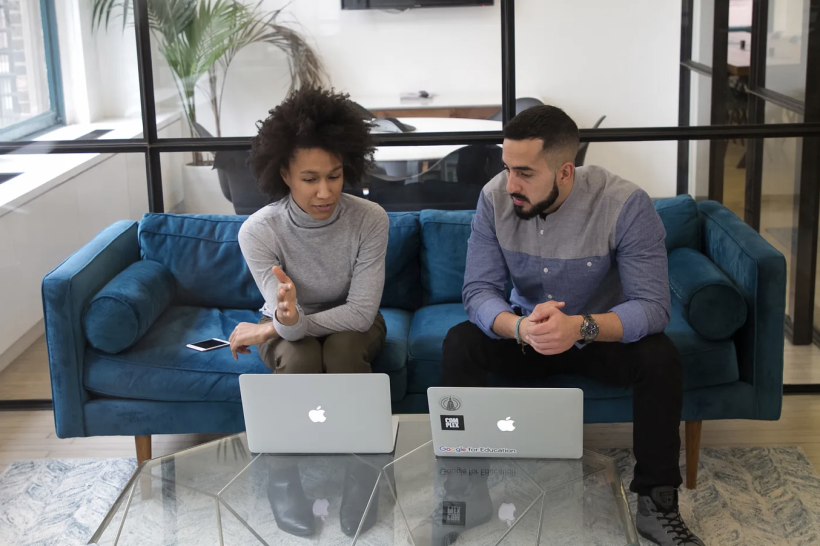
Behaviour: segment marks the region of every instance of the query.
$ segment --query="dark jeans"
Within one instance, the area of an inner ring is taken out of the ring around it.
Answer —
[[[682,482],[679,467],[680,440],[679,431],[682,402],[682,370],[677,350],[665,334],[652,335],[634,343],[593,343],[582,349],[574,347],[560,355],[544,356],[527,346],[524,354],[515,340],[495,340],[488,337],[472,322],[464,322],[452,328],[447,335],[443,347],[443,366],[441,384],[445,386],[487,387],[487,372],[518,379],[536,380],[559,374],[580,375],[608,385],[633,388],[633,440],[636,465],[630,490],[646,495],[653,486],[679,486]]]

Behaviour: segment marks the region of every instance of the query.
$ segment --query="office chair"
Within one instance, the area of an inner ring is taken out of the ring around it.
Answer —
[[[583,166],[585,159],[586,154],[589,146],[589,142],[584,142],[580,144],[576,157],[575,162],[575,166],[578,167]],[[597,129],[601,124],[606,117],[605,115],[599,118],[592,128]]]
[[[383,117],[371,119],[372,127],[371,131],[377,133],[397,133],[412,132],[416,130],[414,126],[404,123],[393,117]]]
[[[500,147],[495,145],[469,145],[452,152],[421,173],[407,177],[393,177],[377,172],[371,173],[366,184],[366,197],[382,206],[387,212],[416,211],[427,209],[454,210],[469,210],[475,208],[481,191],[484,185],[503,169],[502,152]]]
[[[376,118],[376,116],[366,108],[354,101],[350,101],[353,105],[355,111],[365,120],[372,120]]]
[[[236,215],[247,215],[252,214],[271,202],[269,198],[260,191],[256,180],[247,164],[249,151],[219,151],[214,154],[213,169],[217,170],[221,190],[223,194],[233,205]],[[195,122],[194,127],[199,136],[203,138],[212,138],[211,134],[199,124]]]
[[[543,105],[543,102],[536,98],[527,97],[524,97],[516,99],[516,115],[529,108],[540,105]],[[503,113],[501,108],[497,112],[487,119],[497,121],[503,121]]]
[[[415,131],[415,127],[404,123],[393,117],[376,117],[371,111],[354,101],[350,101],[354,109],[364,120],[371,121],[374,132],[382,133],[410,132]]]

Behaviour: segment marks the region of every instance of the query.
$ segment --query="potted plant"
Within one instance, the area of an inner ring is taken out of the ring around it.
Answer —
[[[262,0],[250,7],[239,0],[146,0],[153,43],[170,68],[190,131],[192,136],[205,136],[197,122],[196,96],[198,91],[206,96],[215,122],[216,136],[222,136],[221,116],[225,82],[232,62],[241,49],[257,43],[266,43],[275,46],[287,56],[290,78],[288,93],[301,86],[321,85],[326,75],[320,58],[300,34],[279,20],[285,8],[269,11],[261,10]],[[133,0],[87,0],[92,5],[92,28],[96,31],[103,27],[108,29],[116,19],[121,19],[123,30],[132,22]],[[220,194],[214,173],[186,172],[187,185],[199,186],[203,178],[212,179],[208,182],[214,188],[202,188],[205,204],[217,196],[221,205],[229,205]],[[213,162],[200,153],[194,153],[193,166],[210,166]]]

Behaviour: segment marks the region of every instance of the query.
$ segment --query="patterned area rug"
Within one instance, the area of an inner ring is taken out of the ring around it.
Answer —
[[[820,479],[800,448],[705,448],[701,453],[698,488],[695,492],[682,489],[681,502],[683,515],[692,528],[708,545],[737,546],[799,545],[820,544]],[[26,546],[70,546],[86,544],[136,467],[133,459],[79,460],[34,460],[13,462],[0,478],[0,544]],[[631,450],[617,449],[603,452],[617,460],[626,487],[631,479],[634,461]],[[630,494],[630,503],[634,515],[636,498]]]
[[[23,460],[13,462],[0,477],[0,545],[19,546],[70,546],[86,544],[103,519],[136,468],[136,459],[63,459]]]
[[[792,447],[782,448],[705,448],[701,450],[697,490],[691,491],[682,487],[680,497],[681,513],[692,530],[709,546],[728,546],[813,545],[820,544],[820,478],[800,448]],[[602,453],[617,460],[625,489],[632,479],[634,462],[631,450],[606,450]],[[636,496],[630,493],[629,500],[633,518],[636,510]],[[685,476],[684,454],[681,454],[681,469]],[[649,546],[650,542],[643,540],[641,544]]]

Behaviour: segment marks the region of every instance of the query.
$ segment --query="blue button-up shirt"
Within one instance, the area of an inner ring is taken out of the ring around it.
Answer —
[[[499,338],[491,329],[496,317],[506,311],[527,315],[540,303],[552,300],[567,303],[562,311],[568,315],[616,313],[623,324],[623,342],[633,342],[651,334],[662,332],[669,322],[670,304],[665,229],[647,194],[635,185],[599,167],[578,167],[570,195],[557,211],[544,217],[522,220],[515,214],[512,201],[506,190],[507,172],[502,172],[485,186],[479,199],[469,239],[463,297],[469,318],[491,338]],[[508,301],[505,287],[510,280],[513,288]]]

